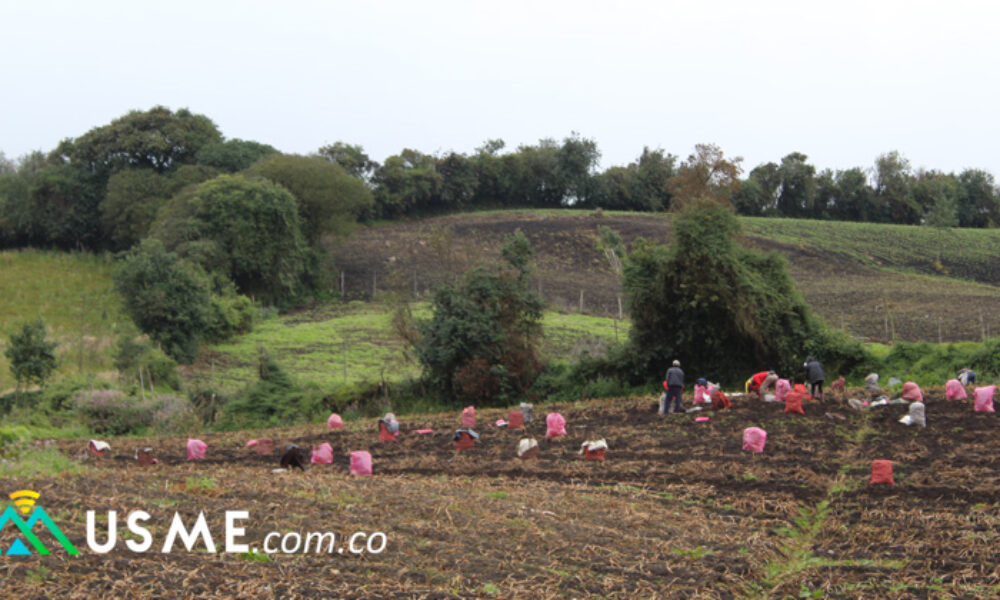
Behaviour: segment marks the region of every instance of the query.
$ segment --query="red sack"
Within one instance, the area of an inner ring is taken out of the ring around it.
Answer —
[[[716,390],[711,395],[712,407],[711,405],[712,410],[722,410],[731,408],[731,401],[725,394],[718,390]]]
[[[895,485],[892,475],[892,462],[889,460],[873,460],[872,465],[872,474],[870,484],[878,484]]]
[[[786,395],[784,413],[797,413],[804,416],[804,411],[802,407],[802,403],[803,399],[809,396],[797,391],[792,391]]]
[[[459,451],[472,448],[474,445],[474,440],[471,435],[465,432],[459,432],[459,439],[455,443],[455,448]]]
[[[386,425],[383,421],[379,421],[379,442],[392,442],[396,440],[396,435],[388,431]]]
[[[507,425],[508,429],[521,429],[524,427],[523,414],[520,410],[511,410],[508,417],[508,423]]]
[[[793,387],[793,391],[808,395],[808,391],[805,385],[800,383],[796,383]]]

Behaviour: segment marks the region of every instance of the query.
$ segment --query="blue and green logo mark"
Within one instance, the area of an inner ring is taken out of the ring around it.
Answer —
[[[69,555],[79,555],[78,551],[37,502],[40,493],[29,490],[19,490],[9,495],[15,506],[8,505],[0,515],[0,534],[8,523],[12,523],[16,529],[27,542],[27,546],[20,536],[2,553],[7,556],[27,556],[33,554],[28,545],[40,556],[50,555],[49,551],[32,531],[37,522],[44,524]],[[23,520],[18,511],[27,516],[27,520]]]

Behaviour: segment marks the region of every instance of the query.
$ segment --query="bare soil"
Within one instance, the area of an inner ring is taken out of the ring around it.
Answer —
[[[2,558],[0,588],[8,597],[359,598],[726,598],[797,597],[806,589],[830,598],[996,597],[998,591],[1000,460],[994,455],[1000,436],[995,415],[974,413],[967,402],[947,403],[938,390],[927,393],[927,429],[907,428],[896,421],[906,408],[891,406],[859,414],[836,402],[806,404],[806,416],[784,414],[780,405],[737,399],[733,411],[712,414],[708,423],[695,423],[693,414],[657,416],[652,396],[535,407],[539,417],[522,432],[492,426],[506,410],[479,410],[479,443],[458,454],[451,440],[459,412],[408,419],[397,442],[378,443],[375,421],[355,422],[336,432],[317,426],[200,435],[209,445],[206,460],[187,462],[184,437],[111,439],[112,455],[97,459],[84,455],[85,439],[48,442],[88,466],[85,473],[24,481],[0,477],[4,490],[35,489],[43,505],[83,554],[68,558],[46,532],[39,537],[54,551],[50,557]],[[245,541],[259,548],[268,532],[386,532],[389,542],[383,554],[274,555],[265,563],[232,554],[157,550],[175,510],[190,522],[203,511],[221,548],[224,510],[249,510]],[[120,517],[140,508],[152,514],[154,551],[137,555],[120,546],[105,556],[86,549],[84,511],[118,510]],[[306,448],[324,442],[335,448],[333,465],[311,465],[305,472],[271,473],[286,442]],[[767,450],[758,456],[742,450],[741,433],[749,425],[768,430]],[[374,477],[350,477],[348,452],[364,449],[374,455]],[[872,459],[892,459],[897,486],[869,486]],[[585,461],[578,453],[581,442],[597,436],[609,440],[606,462]],[[558,410],[568,421],[568,436],[545,441],[544,414]],[[812,538],[796,537],[802,514],[829,502]],[[515,459],[516,442],[527,435],[540,440],[540,458],[529,462]],[[248,438],[273,437],[276,452],[263,457],[244,445]],[[134,447],[153,446],[160,464],[140,468],[133,458]],[[7,548],[15,536],[9,526],[0,535],[0,547]],[[809,560],[795,562],[795,543],[803,544]]]

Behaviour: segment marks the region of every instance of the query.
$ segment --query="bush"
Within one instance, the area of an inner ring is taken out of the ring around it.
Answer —
[[[217,421],[220,428],[227,429],[252,428],[298,423],[319,419],[323,414],[326,400],[318,390],[302,390],[284,370],[262,347],[259,353],[259,382],[249,386],[227,402],[223,407]]]
[[[97,434],[120,435],[137,433],[149,427],[153,420],[153,406],[149,401],[143,402],[130,397],[118,390],[97,390],[78,394],[75,399],[75,407],[89,428]]]
[[[142,383],[148,387],[151,376],[154,385],[166,386],[174,390],[180,390],[181,384],[177,369],[177,363],[158,348],[152,347],[146,339],[138,338],[131,335],[125,335],[119,338],[114,363],[119,375],[123,380],[133,383],[140,383],[139,368],[143,371]]]
[[[537,351],[543,302],[528,286],[529,262],[532,251],[527,239],[519,232],[505,240],[502,251],[508,267],[491,269],[477,267],[468,272],[458,284],[444,286],[435,293],[431,320],[418,323],[419,339],[415,339],[415,350],[423,368],[423,374],[431,389],[449,405],[459,406],[469,402],[484,405],[504,405],[529,390],[540,368]]]
[[[57,344],[46,339],[46,329],[43,320],[39,318],[34,321],[23,323],[19,330],[11,334],[5,354],[10,362],[10,368],[17,381],[19,390],[23,385],[36,383],[42,386],[56,368],[56,358],[54,352]]]
[[[104,380],[97,379],[92,375],[75,374],[61,378],[43,391],[39,397],[36,406],[48,412],[58,412],[74,409],[74,400],[80,392],[94,390],[101,391],[111,389],[111,384]]]
[[[168,355],[183,362],[192,361],[205,334],[213,326],[210,280],[200,267],[166,250],[158,240],[147,239],[140,246],[125,254],[114,272],[115,289],[123,296],[125,310],[140,329],[161,345]]]
[[[167,434],[185,433],[194,431],[199,428],[201,421],[196,410],[191,401],[184,397],[173,395],[159,395],[149,403],[153,410],[151,421],[151,428],[156,435]]]
[[[618,376],[636,384],[662,379],[666,365],[678,357],[689,374],[697,373],[731,383],[744,380],[747,374],[771,367],[781,372],[798,372],[807,352],[826,337],[821,324],[795,289],[782,258],[773,252],[765,254],[742,247],[737,241],[741,226],[730,208],[710,201],[692,201],[674,217],[674,242],[669,248],[639,240],[625,261],[624,286],[633,323],[625,354],[615,353],[622,363],[610,363],[619,371]],[[832,339],[828,343],[840,349],[840,342]]]

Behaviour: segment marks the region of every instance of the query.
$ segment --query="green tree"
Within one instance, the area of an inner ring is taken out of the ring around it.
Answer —
[[[808,157],[804,154],[797,152],[793,152],[782,159],[779,172],[781,182],[778,197],[778,209],[783,216],[798,217],[810,216],[814,218],[821,217],[823,213],[814,210],[816,195],[815,168],[807,163]]]
[[[321,147],[318,152],[319,156],[338,165],[352,176],[366,181],[370,179],[373,173],[379,166],[376,161],[371,160],[360,145],[353,145],[338,141],[331,145]]]
[[[195,160],[198,164],[213,167],[225,172],[233,173],[245,170],[262,158],[279,153],[274,147],[259,142],[236,139],[231,139],[223,142],[214,142],[201,147],[195,154]]]
[[[912,187],[913,200],[921,207],[921,211],[925,216],[925,225],[942,228],[956,227],[958,223],[958,198],[961,192],[961,186],[954,176],[934,171],[919,173]]]
[[[106,242],[114,251],[127,249],[145,238],[161,206],[167,201],[173,190],[170,179],[149,168],[123,170],[112,175],[108,182],[105,195],[99,206],[102,227]]]
[[[961,188],[958,200],[958,211],[959,225],[963,227],[988,227],[1000,224],[1000,203],[993,175],[985,171],[977,169],[967,169],[960,174],[958,178]]]
[[[362,214],[371,209],[373,202],[370,190],[361,180],[348,174],[338,165],[318,157],[293,155],[272,155],[261,160],[248,170],[248,174],[261,176],[287,188],[296,198],[302,231],[308,242],[317,245],[324,235],[332,233],[346,233]]]
[[[763,253],[745,248],[737,242],[741,228],[731,208],[704,198],[690,203],[673,218],[674,240],[669,248],[640,239],[625,261],[624,286],[633,323],[620,372],[637,383],[663,377],[663,367],[678,357],[694,373],[710,374],[727,382],[741,381],[748,374],[768,367],[794,373],[806,352],[818,350],[825,340],[825,333],[794,286],[783,259],[775,253]],[[835,357],[824,355],[832,364]]]
[[[916,224],[920,222],[921,214],[919,206],[914,202],[911,191],[912,175],[909,161],[896,151],[893,151],[879,156],[876,160],[875,171],[875,193],[887,213],[889,222],[905,224]]]
[[[423,368],[424,377],[435,391],[455,406],[468,402],[487,404],[503,404],[526,393],[538,373],[537,346],[541,332],[542,301],[529,287],[532,250],[527,238],[519,232],[505,239],[502,251],[506,266],[472,268],[458,283],[444,286],[434,294],[433,317],[418,324],[419,338],[414,348]]]
[[[180,362],[191,362],[195,357],[200,343],[211,336],[215,324],[213,320],[210,279],[199,266],[167,251],[158,239],[147,239],[123,256],[114,273],[114,287],[123,298],[125,311],[140,329],[161,345],[166,353]]]
[[[215,289],[220,289],[220,281],[232,281],[241,294],[251,295],[264,301],[286,306],[297,301],[306,291],[303,278],[309,258],[307,244],[302,234],[296,198],[286,189],[266,179],[235,175],[222,175],[214,179],[183,190],[165,205],[152,230],[152,236],[161,240],[165,248],[197,263],[217,277]]]
[[[34,383],[42,386],[55,370],[57,363],[54,351],[57,344],[46,339],[46,326],[41,318],[34,321],[23,323],[19,330],[11,334],[5,354],[9,362],[12,373],[17,381],[18,391],[24,386]]]
[[[429,211],[438,205],[443,176],[436,170],[436,158],[410,149],[405,149],[398,155],[391,156],[373,173],[373,181],[375,185],[375,214],[383,218],[395,218]]]
[[[147,111],[132,111],[106,125],[92,129],[78,138],[63,140],[52,154],[53,159],[83,166],[93,173],[106,177],[113,172],[126,168],[143,167],[162,173],[188,163],[194,163],[197,152],[207,145],[222,142],[222,136],[216,126],[208,117],[192,113],[185,108],[174,112],[164,106],[157,106]]]

